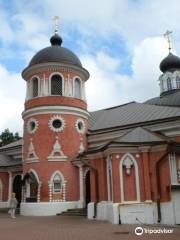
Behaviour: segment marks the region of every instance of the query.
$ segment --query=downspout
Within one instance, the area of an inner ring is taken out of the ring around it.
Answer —
[[[85,165],[90,168],[90,169],[94,171],[95,175],[95,185],[96,199],[96,203],[93,205],[95,205],[94,218],[96,217],[97,213],[97,204],[99,201],[99,181],[98,172],[96,168],[95,168],[91,165],[83,161],[82,157],[81,159],[82,163],[84,163],[84,165]]]
[[[161,205],[160,201],[161,197],[161,191],[160,193],[161,188],[160,181],[160,163],[164,161],[165,159],[166,161],[165,157],[170,153],[170,150],[168,146],[167,151],[156,163],[156,173],[157,189],[157,198],[156,196],[157,204],[157,209],[158,217],[157,222],[160,223],[162,218],[161,211]]]

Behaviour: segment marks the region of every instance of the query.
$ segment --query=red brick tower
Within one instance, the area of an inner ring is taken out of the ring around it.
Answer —
[[[66,209],[84,205],[80,200],[80,173],[79,168],[72,165],[71,160],[75,159],[77,155],[86,149],[86,136],[88,115],[85,94],[85,81],[89,78],[89,74],[87,70],[83,68],[81,63],[77,56],[69,50],[61,46],[62,40],[58,34],[56,29],[55,34],[50,38],[51,46],[43,49],[36,54],[22,73],[22,77],[27,83],[27,90],[24,113],[22,114],[24,122],[24,138],[23,157],[24,161],[23,168],[23,201],[21,205],[21,213],[25,215],[51,215]]]

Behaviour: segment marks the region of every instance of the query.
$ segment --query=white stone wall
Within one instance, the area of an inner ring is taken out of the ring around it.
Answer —
[[[165,203],[161,203],[161,223],[164,224],[175,224],[175,218],[174,213],[175,215],[173,204],[173,202],[163,202]]]
[[[107,220],[114,224],[119,224],[119,222],[122,224],[157,224],[157,218],[158,220],[157,211],[157,205],[158,204],[149,202],[137,203],[131,203],[121,204],[109,202],[99,202],[97,205],[96,219],[99,220]],[[174,209],[174,203],[172,202],[164,202],[166,203],[161,203],[161,214],[162,218],[160,224],[167,224],[172,225],[176,223],[175,220],[176,219],[180,217],[180,212],[175,212]],[[89,203],[88,206],[88,219],[94,219],[95,205],[94,203]],[[176,217],[175,219],[175,215],[176,213]]]
[[[7,208],[8,206],[8,202],[0,202],[0,208]]]
[[[154,205],[151,203],[135,203],[131,204],[123,204],[119,205],[119,209],[121,222],[123,224],[138,224],[142,223],[147,224],[153,224],[155,219],[154,214]]]
[[[96,217],[95,219],[100,220],[107,220],[114,224],[119,224],[119,214],[118,205],[120,204],[109,202],[101,202],[97,204],[97,208]],[[88,204],[88,219],[94,219],[95,209],[95,204],[91,202],[91,203]]]
[[[21,203],[21,209],[20,211],[21,215],[26,216],[53,216],[57,214],[57,213],[61,213],[69,209],[74,209],[78,207],[78,202],[43,202],[39,203]]]
[[[94,210],[95,210],[94,202],[92,202],[88,204],[88,209],[87,207],[88,210],[87,215],[88,219],[92,219],[90,220],[94,219],[94,212],[95,214]]]

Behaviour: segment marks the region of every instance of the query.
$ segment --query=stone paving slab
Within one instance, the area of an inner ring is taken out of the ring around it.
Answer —
[[[124,240],[129,239],[157,239],[180,240],[180,229],[178,226],[173,228],[170,226],[161,226],[161,230],[165,227],[167,229],[173,229],[173,233],[165,234],[143,234],[140,236],[136,236],[134,232],[136,225],[114,225],[108,222],[104,221],[87,220],[86,218],[82,217],[57,216],[51,217],[27,217],[19,216],[15,219],[11,219],[9,215],[7,214],[0,213],[0,240],[92,240],[113,240],[120,239]],[[140,226],[147,229],[159,229],[159,227],[139,225]]]

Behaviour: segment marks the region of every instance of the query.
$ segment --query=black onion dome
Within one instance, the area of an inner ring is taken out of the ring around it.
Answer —
[[[62,42],[62,38],[57,34],[53,35],[50,40],[51,46],[43,49],[36,53],[34,57],[31,60],[29,64],[29,67],[37,64],[44,63],[52,62],[56,62],[74,65],[80,67],[82,67],[82,65],[79,59],[73,52],[66,48],[62,47],[61,46]]]
[[[176,56],[171,53],[169,53],[169,55],[161,61],[160,66],[160,70],[163,72],[165,72],[169,70],[171,71],[173,70],[180,69],[180,58]]]

